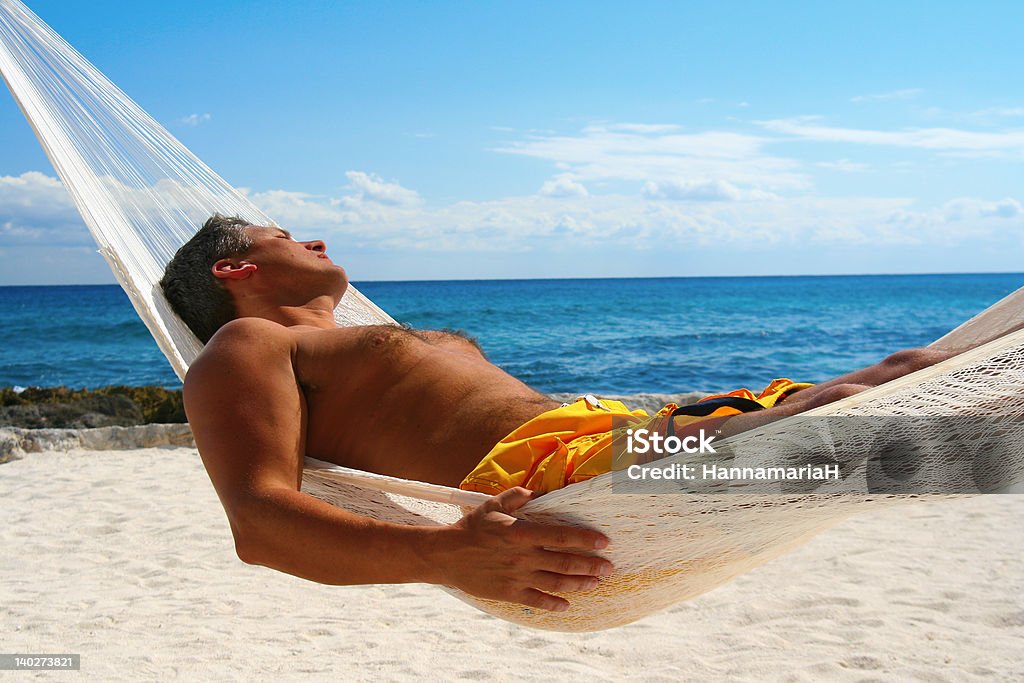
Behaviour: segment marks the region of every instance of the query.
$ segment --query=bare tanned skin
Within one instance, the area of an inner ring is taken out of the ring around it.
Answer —
[[[201,456],[229,518],[239,558],[326,584],[427,582],[455,586],[475,596],[564,611],[569,602],[550,593],[591,590],[613,567],[591,553],[608,545],[605,536],[575,527],[543,526],[517,520],[510,515],[531,499],[532,493],[518,487],[492,498],[456,524],[445,527],[414,527],[372,520],[334,507],[299,491],[304,455],[362,470],[456,487],[501,438],[528,420],[559,405],[488,362],[474,343],[454,333],[413,331],[394,326],[336,327],[332,312],[347,287],[345,271],[327,258],[323,241],[296,242],[282,229],[253,226],[246,228],[255,245],[245,256],[217,261],[212,270],[233,296],[239,317],[217,332],[191,367],[184,386],[185,405]],[[778,417],[813,408],[951,356],[921,349],[801,392],[776,409],[734,418],[726,431],[741,431]]]
[[[525,488],[506,491],[449,527],[413,527],[377,521],[343,511],[299,491],[304,455],[373,472],[455,486],[503,436],[527,420],[558,405],[487,362],[474,344],[454,334],[413,332],[392,326],[337,328],[331,312],[347,286],[344,271],[325,257],[323,242],[296,242],[276,228],[252,227],[247,230],[256,243],[245,257],[218,261],[213,270],[233,294],[240,318],[221,328],[191,367],[184,385],[185,405],[202,458],[226,511],[240,558],[322,583],[337,584],[428,582],[454,586],[474,595],[555,610],[568,608],[568,602],[549,593],[592,589],[612,568],[608,561],[587,554],[606,546],[606,537],[586,529],[528,524],[509,515],[533,497]]]

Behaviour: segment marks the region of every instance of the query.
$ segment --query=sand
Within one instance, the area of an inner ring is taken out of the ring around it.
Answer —
[[[641,678],[647,680],[1022,680],[1024,666],[1024,495],[1002,495],[903,507],[858,517],[814,539],[811,543],[704,596],[627,627],[594,634],[563,634],[528,630],[491,618],[434,588],[424,585],[325,587],[240,562],[234,556],[226,520],[194,449],[170,446],[144,449],[31,453],[0,466],[0,500],[4,500],[3,559],[0,563],[0,652],[80,653],[81,672],[0,673],[2,680],[48,679],[115,680],[396,680],[417,679],[520,680]]]

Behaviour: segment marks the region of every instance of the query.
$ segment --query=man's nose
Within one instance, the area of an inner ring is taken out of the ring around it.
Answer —
[[[307,249],[316,252],[322,253],[326,251],[326,245],[323,241],[319,240],[314,240],[303,242],[303,246]]]

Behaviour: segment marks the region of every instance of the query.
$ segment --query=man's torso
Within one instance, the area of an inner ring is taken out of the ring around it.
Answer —
[[[287,328],[293,339],[292,366],[304,399],[305,452],[309,456],[354,468],[404,478],[457,486],[498,441],[525,421],[559,405],[488,362],[473,342],[452,333],[411,331],[393,325],[318,330],[311,328]]]

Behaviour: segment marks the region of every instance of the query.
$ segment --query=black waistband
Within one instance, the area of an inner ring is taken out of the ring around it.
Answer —
[[[740,397],[726,396],[707,400],[679,407],[670,416],[684,415],[691,416],[708,416],[716,410],[723,407],[730,407],[745,413],[763,410],[764,406],[752,400]]]

